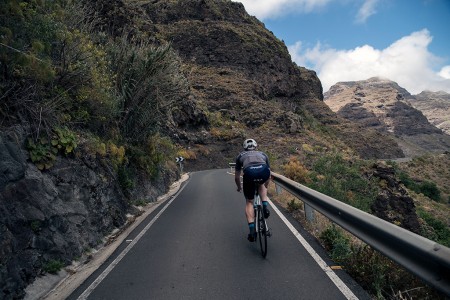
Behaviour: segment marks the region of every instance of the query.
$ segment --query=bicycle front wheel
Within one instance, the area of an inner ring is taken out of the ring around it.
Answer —
[[[258,225],[258,235],[261,252],[261,253],[264,259],[265,258],[267,254],[267,230],[266,221],[264,218],[263,210],[261,206],[259,206],[257,211]]]

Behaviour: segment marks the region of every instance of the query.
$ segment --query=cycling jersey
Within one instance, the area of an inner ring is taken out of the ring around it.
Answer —
[[[269,162],[268,158],[266,154],[260,151],[244,151],[237,156],[235,169],[239,172],[239,171],[243,170],[243,186],[244,196],[248,199],[254,199],[254,193],[257,183],[260,184],[265,182],[269,179],[270,175],[270,169]]]
[[[270,169],[269,160],[266,154],[260,151],[244,151],[239,154],[236,159],[236,165],[235,167],[236,171],[246,170],[245,169],[250,166],[258,166],[256,165],[266,164]]]

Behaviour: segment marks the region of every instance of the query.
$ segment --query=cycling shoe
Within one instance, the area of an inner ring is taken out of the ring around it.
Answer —
[[[254,242],[256,239],[256,234],[248,234],[248,237],[247,238],[249,242]]]

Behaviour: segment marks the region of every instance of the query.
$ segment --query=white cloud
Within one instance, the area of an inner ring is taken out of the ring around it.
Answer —
[[[450,79],[450,66],[444,66],[438,74],[443,78],[446,79]]]
[[[270,18],[276,18],[280,16],[295,12],[307,13],[312,11],[323,7],[330,2],[334,0],[231,0],[233,1],[242,3],[249,14],[255,16],[259,19],[262,20]]]
[[[340,50],[329,48],[318,43],[313,49],[303,49],[301,42],[288,47],[292,59],[299,65],[308,67],[316,71],[322,83],[324,91],[328,90],[332,85],[340,81],[351,81],[364,80],[376,76],[387,78],[396,82],[414,95],[424,90],[438,91],[442,90],[450,93],[450,66],[443,67],[440,72],[433,71],[433,67],[439,62],[439,58],[430,53],[427,47],[433,39],[427,29],[413,33],[398,40],[385,49],[380,50],[367,45],[348,50]]]
[[[366,0],[362,6],[359,10],[356,17],[356,22],[359,23],[365,23],[368,18],[372,15],[376,13],[376,6],[379,1],[380,0]]]
[[[233,1],[242,3],[249,14],[255,16],[261,20],[280,17],[292,13],[308,13],[323,8],[332,2],[336,2],[339,0],[231,0]],[[358,12],[355,18],[356,23],[365,23],[369,17],[376,13],[376,6],[380,0],[365,0]],[[349,1],[340,1],[344,3]]]

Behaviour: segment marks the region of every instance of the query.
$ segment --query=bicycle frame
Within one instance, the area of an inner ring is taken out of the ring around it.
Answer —
[[[255,227],[257,239],[259,238],[259,242],[261,250],[262,256],[265,258],[267,254],[267,237],[270,236],[269,228],[268,228],[266,220],[264,217],[262,203],[261,198],[258,192],[258,184],[255,189],[254,204],[253,202],[254,208],[254,215]]]

